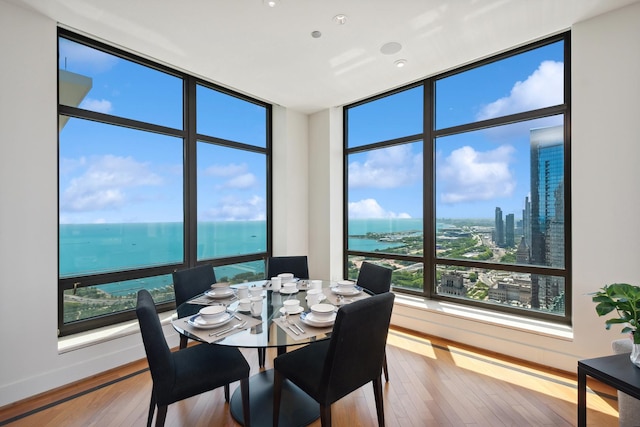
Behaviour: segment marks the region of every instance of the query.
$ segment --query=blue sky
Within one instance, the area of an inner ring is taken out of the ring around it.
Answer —
[[[71,119],[60,133],[60,223],[149,222],[183,221],[182,139]],[[529,129],[562,124],[560,117],[537,121],[442,138],[436,142],[436,211],[439,218],[493,217],[496,205],[519,218],[529,192]],[[436,127],[441,128],[562,103],[563,43],[555,44],[439,81],[436,90]],[[79,107],[176,128],[182,128],[182,80],[67,41],[61,40],[59,68],[93,78],[93,86]],[[422,218],[423,142],[417,142],[349,157],[349,218]],[[260,220],[266,218],[265,156],[198,143],[198,220]],[[421,133],[422,91],[418,87],[358,108],[350,113],[350,146]],[[198,131],[214,136],[264,147],[266,122],[264,108],[206,88],[198,87]]]
[[[183,139],[71,118],[60,132],[60,223],[177,222],[183,220]],[[79,106],[90,110],[148,122],[177,129],[182,129],[182,81],[178,77],[155,71],[78,44],[61,39],[59,68],[92,78],[92,87]],[[198,219],[202,221],[229,220],[264,220],[266,216],[266,156],[259,154],[231,149],[199,141],[197,145],[198,159]],[[266,108],[199,85],[197,94],[198,110],[198,132],[217,137],[262,147],[266,147]]]
[[[438,218],[493,218],[496,207],[501,207],[504,215],[514,213],[517,219],[521,218],[525,197],[530,196],[530,155],[529,132],[533,128],[562,125],[561,116],[542,119],[485,130],[439,138],[435,145],[436,168],[436,214]],[[453,126],[562,103],[563,89],[563,43],[556,43],[511,58],[441,80],[436,84],[436,129],[442,129]],[[423,173],[422,156],[423,145],[417,142],[407,146],[399,146],[349,156],[349,218],[416,218],[422,216],[421,182]],[[349,114],[349,147],[420,133],[422,94],[420,87],[391,96],[374,106],[366,105],[355,107]]]

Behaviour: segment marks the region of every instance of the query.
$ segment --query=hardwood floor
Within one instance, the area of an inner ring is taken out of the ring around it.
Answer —
[[[384,385],[385,417],[388,426],[574,426],[576,422],[577,383],[575,374],[556,371],[433,337],[419,335],[405,330],[391,329],[387,349],[390,381]],[[150,397],[151,381],[145,359],[89,379],[0,409],[0,426],[145,426]],[[236,426],[224,401],[222,388],[169,406],[166,426]],[[367,385],[331,406],[334,426],[376,426],[375,404],[371,385]],[[617,426],[617,403],[615,390],[590,379],[588,397],[588,425],[602,427]],[[254,372],[258,372],[257,351],[243,351]],[[267,369],[271,366],[275,351],[267,352]],[[310,426],[320,426],[319,419]],[[232,391],[238,386],[233,383]]]

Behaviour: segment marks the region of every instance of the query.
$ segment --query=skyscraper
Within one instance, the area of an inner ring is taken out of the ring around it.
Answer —
[[[505,241],[504,226],[502,216],[502,212],[501,208],[497,207],[495,209],[495,222],[494,241],[497,246],[504,246]]]
[[[531,158],[531,204],[530,219],[531,241],[530,246],[531,256],[530,263],[536,265],[554,267],[564,267],[564,148],[563,125],[545,128],[535,129],[530,130]],[[550,276],[531,275],[532,295],[531,304],[532,308],[549,307],[555,297],[564,292],[564,282],[561,278]]]
[[[505,218],[505,247],[515,247],[515,218],[514,214],[507,214]]]

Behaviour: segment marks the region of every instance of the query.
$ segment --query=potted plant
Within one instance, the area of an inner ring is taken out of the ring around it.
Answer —
[[[637,329],[640,325],[640,287],[624,283],[613,283],[605,286],[593,294],[592,301],[598,304],[595,307],[598,316],[605,316],[615,311],[616,317],[610,318],[605,321],[605,326],[608,331],[613,324],[623,324],[622,333],[630,333],[633,343],[630,359],[634,365],[640,367],[640,330]]]

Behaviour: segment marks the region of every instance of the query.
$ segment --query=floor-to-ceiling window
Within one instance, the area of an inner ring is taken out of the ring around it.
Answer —
[[[173,303],[172,271],[207,262],[213,266],[219,281],[241,281],[264,277],[264,257],[270,249],[269,194],[270,106],[178,71],[64,30],[59,30],[58,45],[59,107],[59,331],[61,335],[102,326],[134,317],[136,291],[142,288],[150,290],[160,308],[169,308]]]
[[[570,76],[569,61],[570,35],[566,33],[427,79],[404,88],[345,107],[345,247],[345,266],[349,277],[355,278],[361,261],[380,263],[393,269],[393,289],[430,298],[474,305],[567,323],[570,319],[570,197],[569,170]]]

